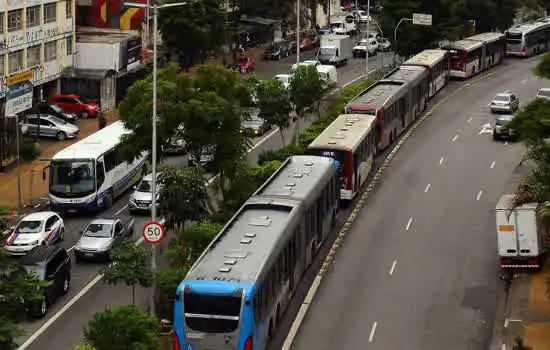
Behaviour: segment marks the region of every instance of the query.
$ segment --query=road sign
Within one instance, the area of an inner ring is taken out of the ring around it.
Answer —
[[[413,14],[412,20],[413,24],[419,25],[430,26],[432,25],[432,15],[430,14]]]
[[[144,225],[143,231],[142,233],[144,238],[147,242],[155,244],[160,242],[163,239],[164,235],[164,228],[162,224],[158,222],[154,221],[150,221]]]

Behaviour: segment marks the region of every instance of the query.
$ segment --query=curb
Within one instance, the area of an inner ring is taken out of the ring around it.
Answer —
[[[413,125],[408,129],[386,158],[377,171],[363,194],[362,194],[342,228],[339,232],[325,259],[306,296],[291,327],[288,335],[283,343],[282,350],[290,350],[304,318],[314,298],[322,280],[328,269],[334,260],[337,251],[346,235],[354,222],[369,196],[376,188],[382,175],[389,166],[396,154],[416,129],[417,129],[443,104],[455,95],[474,84],[486,78],[505,71],[509,70],[525,60],[521,60],[504,67],[498,67],[484,75],[476,77],[466,84],[458,87],[440,100],[421,117],[415,121]]]

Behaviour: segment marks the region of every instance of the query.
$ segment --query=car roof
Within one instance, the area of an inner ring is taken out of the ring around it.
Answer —
[[[53,255],[57,254],[60,250],[64,250],[64,248],[55,245],[45,246],[41,245],[31,250],[31,251],[21,258],[20,263],[22,265],[29,265],[34,264],[38,262],[44,262],[49,260]]]
[[[32,221],[41,220],[39,221],[45,220],[54,215],[56,215],[56,213],[51,211],[41,211],[43,212],[38,212],[32,213],[24,217],[21,221]]]
[[[510,96],[513,94],[508,92],[504,92],[502,93],[498,93],[494,96],[496,97],[497,96]]]
[[[66,97],[74,98],[78,98],[81,96],[74,94],[58,94],[54,96],[53,99],[62,98],[68,98]]]

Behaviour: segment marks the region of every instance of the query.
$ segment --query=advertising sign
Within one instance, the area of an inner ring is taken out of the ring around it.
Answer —
[[[430,14],[415,14],[417,13],[413,14],[413,24],[419,25],[430,26],[432,25],[432,15]]]
[[[132,39],[127,41],[126,64],[126,68],[128,72],[132,70],[140,65],[141,42],[140,38],[135,38],[137,39]]]
[[[8,77],[7,83],[8,89],[6,97],[5,114],[7,116],[16,114],[32,108],[33,96],[33,85],[32,81],[34,77],[34,70],[30,70],[25,72]]]

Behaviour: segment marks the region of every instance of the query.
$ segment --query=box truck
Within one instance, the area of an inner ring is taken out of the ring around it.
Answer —
[[[505,194],[499,200],[496,207],[496,221],[498,249],[500,264],[501,268],[539,268],[543,260],[544,252],[543,236],[544,234],[542,222],[537,215],[538,203],[529,203],[514,208],[514,194]]]
[[[353,41],[348,35],[323,35],[321,38],[321,43],[317,58],[321,64],[328,65],[341,66],[347,64],[348,59],[352,56]]]

